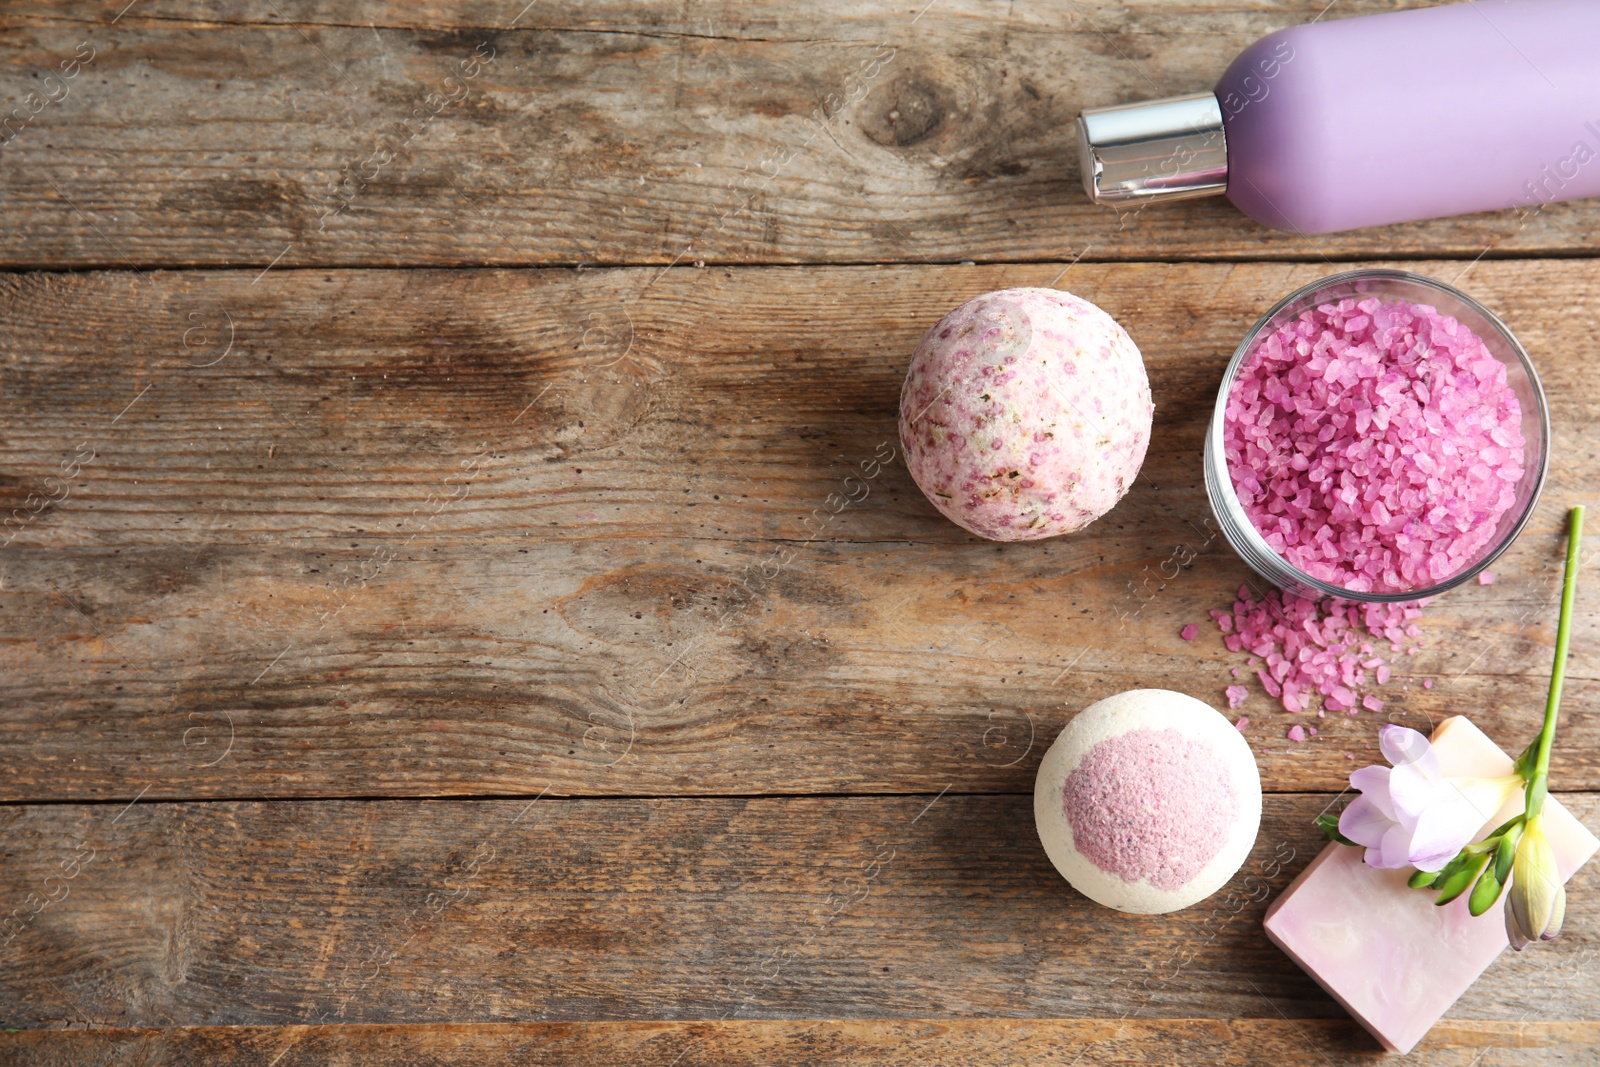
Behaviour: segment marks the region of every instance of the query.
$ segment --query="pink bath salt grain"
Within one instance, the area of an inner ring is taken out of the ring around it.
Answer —
[[[1368,710],[1377,713],[1382,711],[1385,705],[1381,699],[1375,696],[1369,695],[1362,698],[1362,706]]]
[[[1286,735],[1289,740],[1298,742],[1302,742],[1306,740],[1307,736],[1305,728],[1298,724],[1289,727]]]
[[[1225,694],[1229,709],[1237,709],[1243,705],[1248,696],[1248,689],[1241,685],[1230,685],[1225,688]]]
[[[1479,573],[1477,577],[1478,584],[1482,586],[1487,586],[1495,584],[1496,580],[1495,574],[1491,571],[1486,570]]]
[[[1238,720],[1236,721],[1235,726],[1241,733],[1249,726],[1251,719],[1247,716],[1240,716]]]
[[[1492,542],[1499,518],[1513,505],[1525,465],[1521,406],[1507,382],[1506,368],[1471,330],[1427,305],[1371,298],[1320,305],[1264,337],[1240,366],[1224,412],[1223,451],[1234,488],[1250,521],[1271,548],[1312,578],[1353,591],[1401,592],[1435,585],[1469,567]]]
[[[1186,641],[1194,641],[1197,637],[1199,633],[1199,626],[1193,623],[1184,626],[1180,632],[1180,637]]]
[[[1391,667],[1374,649],[1374,641],[1405,637],[1410,630],[1416,631],[1424,601],[1400,604],[1365,604],[1331,600],[1322,603],[1272,589],[1257,601],[1248,586],[1241,586],[1230,611],[1211,610],[1228,650],[1250,654],[1251,661],[1265,664],[1255,671],[1264,690],[1291,713],[1310,710],[1316,696],[1321,695],[1324,710],[1355,714],[1362,705],[1361,692],[1374,677],[1379,685],[1390,681]]]

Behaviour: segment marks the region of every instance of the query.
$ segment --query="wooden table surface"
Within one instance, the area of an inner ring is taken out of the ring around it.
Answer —
[[[1082,196],[1071,127],[1079,108],[1209,87],[1236,51],[1273,28],[1402,7],[1402,0],[1101,0],[850,2],[471,0],[12,0],[1,3],[0,290],[0,828],[0,1059],[7,1063],[841,1064],[1354,1064],[1382,1058],[1377,1045],[1262,935],[1263,908],[1321,846],[1312,818],[1340,793],[1385,720],[1419,726],[1465,711],[1507,749],[1536,732],[1550,659],[1565,508],[1599,501],[1600,201],[1310,238],[1264,231],[1219,199],[1160,206],[1121,218]],[[1211,526],[1198,464],[1204,424],[1227,356],[1263,309],[1294,286],[1357,263],[1397,264],[1458,283],[1503,315],[1533,352],[1551,399],[1555,457],[1542,506],[1490,586],[1468,585],[1427,609],[1422,652],[1400,662],[1382,714],[1330,715],[1303,745],[1257,685],[1244,709],[1267,793],[1260,842],[1238,877],[1208,902],[1166,917],[1126,917],[1087,903],[1054,874],[1034,836],[1029,796],[1042,751],[1076,710],[1127,687],[1173,687],[1218,705],[1237,665],[1207,618],[1249,574]],[[909,352],[940,314],[983,290],[1031,285],[1070,288],[1123,321],[1147,358],[1157,415],[1144,476],[1114,512],[1079,535],[1003,547],[965,535],[925,502],[897,456],[896,403]],[[1498,961],[1407,1062],[1460,1065],[1600,1063],[1600,864],[1578,874],[1560,940]],[[1586,565],[1553,784],[1579,816],[1600,827],[1600,573]]]

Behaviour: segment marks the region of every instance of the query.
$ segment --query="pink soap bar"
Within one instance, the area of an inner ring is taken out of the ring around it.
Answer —
[[[1466,893],[1442,908],[1433,903],[1437,893],[1407,887],[1411,869],[1379,870],[1364,864],[1364,849],[1336,843],[1330,844],[1267,910],[1264,923],[1267,936],[1308,973],[1391,1052],[1408,1052],[1508,945],[1501,902],[1480,918],[1469,915]],[[1459,716],[1443,720],[1430,738],[1444,775],[1496,777],[1511,774],[1513,760],[1465,718]],[[1564,881],[1594,854],[1600,842],[1551,796],[1542,817]],[[1521,811],[1524,798],[1519,792],[1483,828],[1484,834]]]

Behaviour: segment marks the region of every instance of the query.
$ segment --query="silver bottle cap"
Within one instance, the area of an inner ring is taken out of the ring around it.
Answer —
[[[1222,110],[1214,93],[1210,91],[1152,101],[1084,110],[1076,120],[1084,187],[1092,202],[1103,204],[1144,203],[1207,196],[1226,192],[1228,163]]]

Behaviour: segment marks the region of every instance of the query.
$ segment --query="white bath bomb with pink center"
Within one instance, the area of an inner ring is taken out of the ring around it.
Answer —
[[[950,312],[924,336],[913,355],[901,395],[899,430],[911,475],[935,507],[953,522],[982,537],[1002,541],[1030,540],[1076,531],[1112,509],[1130,487],[1143,462],[1150,438],[1153,404],[1141,353],[1120,325],[1094,304],[1053,288],[1019,288],[982,294]]]
[[[1239,870],[1256,840],[1261,816],[1261,787],[1256,762],[1246,740],[1222,714],[1197,699],[1176,692],[1152,689],[1130,691],[1096,702],[1071,720],[1046,754],[1036,779],[1034,803],[1037,830],[1049,859],[1074,888],[1099,904],[1122,911],[1149,915],[1177,910],[1209,897]]]

